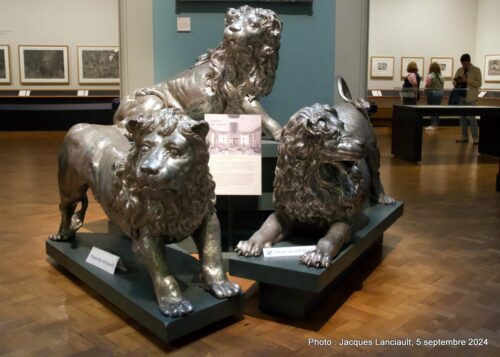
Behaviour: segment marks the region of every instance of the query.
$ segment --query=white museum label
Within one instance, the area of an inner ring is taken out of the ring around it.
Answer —
[[[114,274],[119,261],[120,257],[115,255],[96,247],[92,247],[92,248],[86,260],[86,262],[111,274]]]
[[[261,152],[262,148],[261,131],[261,115],[255,115],[205,114],[205,120],[209,123],[210,131],[207,137],[210,144],[209,149],[210,155],[209,168],[216,184],[215,195],[262,195]]]
[[[263,248],[264,257],[277,257],[296,256],[300,256],[307,252],[314,250],[316,247],[314,244],[309,246],[305,246],[283,247],[277,247]]]

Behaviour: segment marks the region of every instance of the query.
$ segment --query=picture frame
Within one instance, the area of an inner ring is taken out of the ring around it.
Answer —
[[[19,54],[20,80],[22,84],[69,84],[68,54],[68,46],[54,46],[42,45],[38,46],[26,45],[19,45]]]
[[[494,83],[500,83],[500,54],[496,54],[494,55],[486,55],[485,57],[484,76],[484,80],[485,82]]]
[[[77,50],[78,54],[78,68],[79,84],[120,84],[119,50],[119,46],[78,46]]]
[[[370,59],[370,77],[374,79],[394,79],[394,57],[384,56],[372,56]]]
[[[11,82],[10,65],[10,49],[8,45],[0,45],[0,84],[10,84]]]
[[[441,69],[441,74],[443,78],[443,79],[448,80],[452,79],[454,74],[454,59],[451,57],[431,57],[430,59],[430,63],[437,62],[439,65]]]
[[[422,77],[425,72],[424,65],[424,57],[401,57],[401,79],[404,79],[408,74],[407,70],[406,72],[407,67],[410,62],[414,62],[417,64],[418,70],[419,75]]]

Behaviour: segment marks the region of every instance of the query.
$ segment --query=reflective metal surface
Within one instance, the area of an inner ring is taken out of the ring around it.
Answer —
[[[223,40],[218,47],[200,56],[194,66],[150,88],[141,88],[135,91],[134,95],[126,97],[115,114],[114,122],[119,123],[128,117],[144,113],[152,113],[164,107],[173,107],[181,110],[194,119],[203,119],[204,113],[262,114],[263,129],[266,134],[275,140],[279,140],[282,128],[276,121],[269,116],[258,101],[259,97],[268,95],[273,87],[278,60],[282,23],[273,11],[244,5],[237,9],[231,8],[226,13],[224,34]]]
[[[263,247],[269,247],[285,238],[297,229],[305,229],[309,232],[318,231],[325,235],[318,242],[315,250],[306,253],[300,257],[300,262],[310,266],[327,267],[351,236],[351,228],[354,216],[358,213],[364,201],[369,197],[374,201],[383,204],[393,204],[395,200],[385,195],[379,174],[380,156],[375,135],[366,112],[369,107],[368,103],[362,99],[352,100],[347,84],[339,77],[337,83],[340,95],[347,102],[334,106],[317,104],[301,109],[292,116],[284,128],[278,151],[278,159],[275,174],[273,199],[276,211],[267,219],[259,230],[247,241],[240,241],[235,250],[241,255],[252,256],[261,256]]]
[[[179,113],[177,109],[164,109],[152,115],[133,117],[126,121],[127,136],[116,126],[78,124],[71,128],[64,140],[59,157],[59,181],[61,221],[58,233],[48,237],[53,240],[71,240],[83,223],[88,203],[86,192],[90,188],[112,222],[133,239],[134,250],[143,260],[152,278],[160,310],[168,316],[179,316],[189,313],[193,308],[190,302],[184,300],[177,282],[169,272],[163,249],[164,244],[182,240],[191,235],[195,241],[199,251],[204,287],[218,297],[223,298],[240,294],[239,285],[228,281],[223,270],[220,240],[220,226],[214,210],[215,186],[208,169],[209,152],[205,139],[208,132],[208,124],[202,120],[197,121]],[[82,207],[75,212],[78,204]]]

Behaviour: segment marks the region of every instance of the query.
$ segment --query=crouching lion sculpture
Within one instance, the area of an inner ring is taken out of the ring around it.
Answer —
[[[273,88],[278,61],[282,23],[273,11],[244,5],[237,9],[231,8],[226,12],[223,40],[217,47],[200,56],[194,66],[152,87],[137,89],[134,94],[125,98],[114,117],[114,122],[118,123],[129,117],[143,113],[151,113],[166,107],[178,108],[194,119],[203,119],[204,113],[258,114],[262,116],[264,133],[278,141],[283,127],[269,116],[258,101],[259,97],[268,95]]]
[[[195,121],[173,109],[166,109],[149,116],[138,116],[127,121],[128,138],[115,126],[79,124],[71,128],[64,140],[59,157],[59,180],[61,223],[58,233],[48,237],[53,240],[69,240],[74,238],[76,231],[82,226],[88,203],[86,192],[90,188],[110,219],[114,223],[133,240],[133,249],[143,260],[152,279],[158,304],[162,313],[169,316],[182,316],[194,310],[191,303],[183,298],[179,286],[174,277],[170,275],[164,253],[164,244],[181,241],[191,235],[199,249],[203,286],[220,299],[240,294],[240,286],[227,280],[223,270],[220,240],[220,225],[214,210],[215,186],[208,169],[209,154],[205,138],[209,129],[206,121]],[[81,210],[74,212],[80,202]]]
[[[276,212],[270,215],[259,230],[247,241],[240,241],[235,249],[240,255],[251,256],[260,256],[264,248],[283,240],[295,230],[304,228],[307,232],[318,231],[324,235],[317,243],[315,250],[305,253],[298,261],[309,266],[320,267],[328,267],[343,245],[349,241],[354,217],[369,196],[375,201],[382,204],[391,204],[395,201],[384,193],[379,174],[379,154],[375,135],[366,113],[366,102],[350,100],[335,107],[317,104],[310,107],[303,108],[294,114],[284,128],[282,138],[278,148],[278,157],[275,175],[273,200]]]

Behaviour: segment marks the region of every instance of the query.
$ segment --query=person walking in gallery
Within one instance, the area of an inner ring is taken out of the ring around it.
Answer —
[[[443,95],[443,91],[444,81],[441,72],[440,65],[436,62],[432,62],[429,68],[429,72],[426,78],[425,86],[426,90],[427,102],[428,105],[440,105],[442,101]],[[425,128],[427,130],[436,130],[438,127],[439,117],[434,115],[435,116],[431,116],[431,125]]]
[[[416,105],[420,97],[419,88],[421,79],[418,73],[418,65],[414,62],[410,62],[407,67],[408,74],[404,81],[402,90],[403,104],[408,105]]]
[[[482,77],[481,70],[473,65],[469,54],[463,54],[460,59],[462,66],[457,70],[453,80],[454,87],[460,85],[467,89],[466,95],[460,98],[460,104],[469,105],[476,105],[480,88],[482,84]],[[479,138],[477,121],[475,116],[464,116],[460,118],[460,123],[462,131],[462,136],[455,141],[460,143],[464,143],[468,142],[468,122],[470,125],[473,144],[478,144]]]

